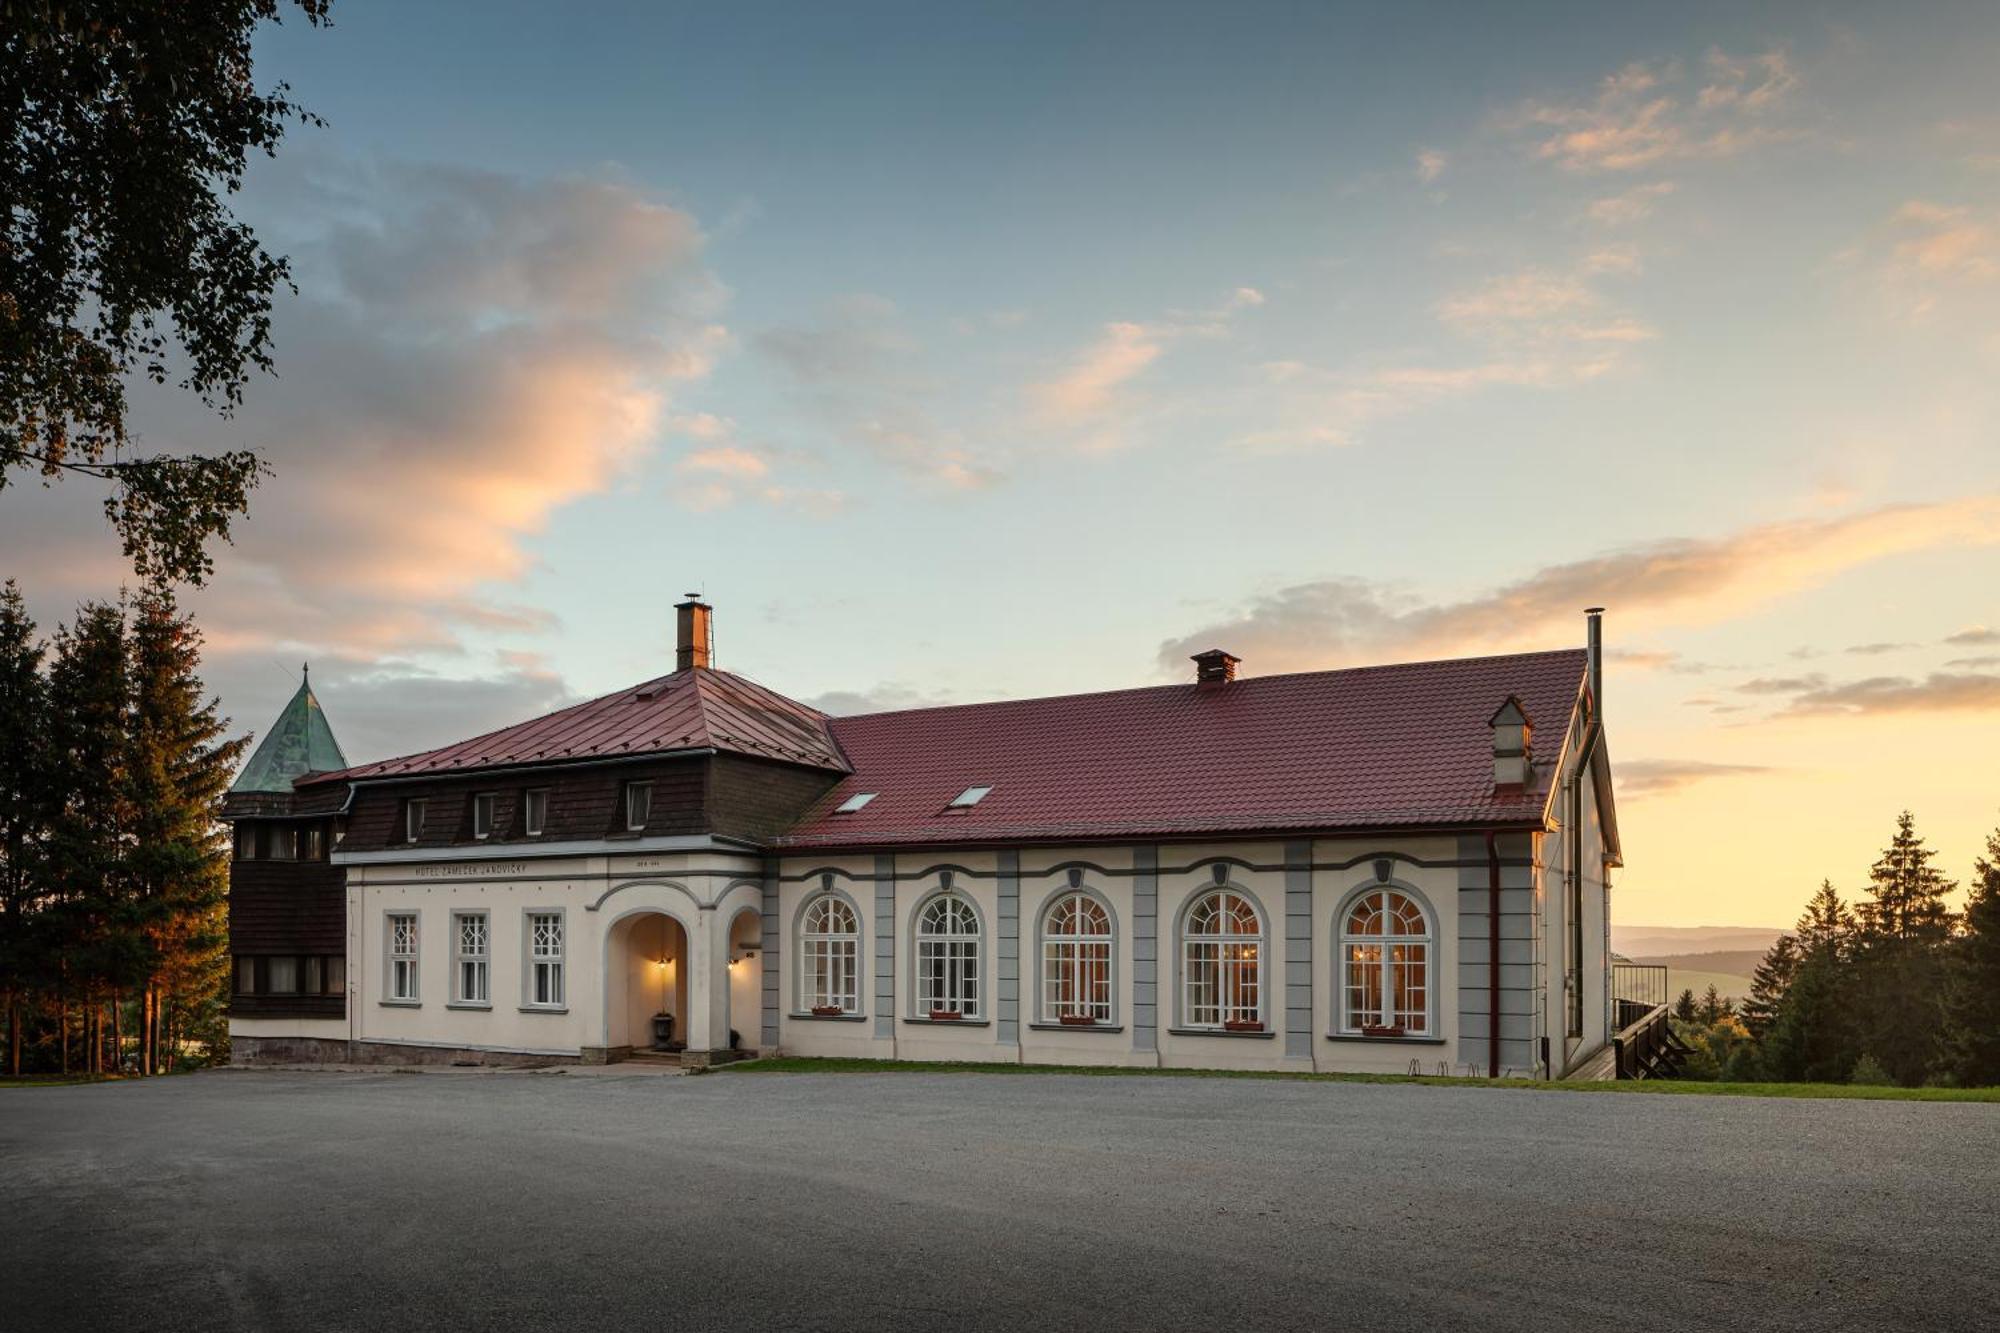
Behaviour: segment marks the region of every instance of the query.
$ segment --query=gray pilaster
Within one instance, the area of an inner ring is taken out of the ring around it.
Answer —
[[[1157,846],[1148,845],[1133,848],[1134,870],[1132,896],[1133,1011],[1131,1017],[1134,1051],[1157,1051],[1158,1005],[1158,931],[1159,855]]]
[[[897,1016],[895,997],[895,859],[893,855],[877,855],[875,863],[874,937],[876,942],[874,964],[875,994],[875,1036],[893,1040]]]
[[[760,1047],[774,1051],[779,1045],[779,1020],[781,993],[780,948],[782,933],[780,919],[779,864],[775,858],[765,860],[762,877],[760,910],[761,938],[761,1002]]]
[[[1284,1023],[1286,1059],[1311,1059],[1313,1052],[1312,1014],[1313,1006],[1312,908],[1312,841],[1299,839],[1285,844],[1285,918],[1284,922],[1285,958]]]
[[[1506,834],[1497,839],[1501,869],[1500,913],[1497,925],[1500,944],[1499,1060],[1502,1074],[1529,1075],[1537,1064],[1541,982],[1536,954],[1538,923],[1531,836],[1526,834]],[[1490,942],[1493,928],[1485,839],[1479,835],[1461,835],[1458,840],[1459,878],[1459,1061],[1484,1075],[1489,1065]]]
[[[996,978],[997,984],[996,1041],[1000,1044],[1019,1044],[1020,962],[1020,884],[1018,851],[1009,849],[997,852],[996,870],[997,921],[996,926]]]

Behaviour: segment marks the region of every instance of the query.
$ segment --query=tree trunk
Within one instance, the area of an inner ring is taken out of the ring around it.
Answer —
[[[70,1060],[68,1026],[69,1027],[67,997],[65,993],[59,993],[58,1003],[60,1062],[60,1072],[66,1076],[70,1071]]]
[[[123,1044],[124,1040],[122,998],[122,993],[115,987],[112,993],[112,1029],[113,1071],[117,1073],[123,1073]]]
[[[19,991],[10,991],[8,999],[9,1027],[9,1054],[11,1076],[19,1077],[21,1072],[21,1009]]]

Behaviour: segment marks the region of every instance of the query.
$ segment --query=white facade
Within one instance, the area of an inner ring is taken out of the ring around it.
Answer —
[[[648,839],[649,845],[535,857],[515,849],[469,850],[444,859],[385,852],[346,855],[348,994],[345,1020],[233,1019],[236,1036],[336,1040],[366,1058],[616,1059],[654,1043],[654,1015],[671,1015],[674,1038],[698,1055],[730,1050],[732,1029],[743,1052],[892,1059],[1337,1071],[1562,1074],[1606,1041],[1605,877],[1595,824],[1585,831],[1601,867],[1586,885],[1585,1034],[1566,1034],[1563,891],[1557,831],[1502,840],[1503,1058],[1495,1060],[1484,1017],[1492,994],[1487,943],[1492,869],[1479,836],[1331,838],[768,857],[704,838]],[[1402,1012],[1353,1013],[1350,972],[1381,977],[1402,993]],[[1051,946],[1051,904],[1082,895],[1096,936]],[[1402,913],[1394,939],[1342,938],[1361,899]],[[1230,896],[1234,936],[1196,935],[1189,913],[1214,894]],[[959,899],[956,936],[921,939],[918,929],[941,894]],[[829,896],[845,909],[816,917],[843,930],[806,941],[805,914]],[[1088,1008],[1100,1021],[1063,1023],[1060,1009]],[[1086,971],[1091,1004],[1064,1003]],[[958,1018],[932,1017],[936,1003],[957,1005]]]

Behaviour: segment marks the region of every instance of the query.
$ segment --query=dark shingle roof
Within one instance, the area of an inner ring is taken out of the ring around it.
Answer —
[[[1495,824],[1537,818],[1586,672],[1585,652],[1568,650],[1253,678],[1206,689],[1193,684],[836,718],[830,728],[853,770],[777,842],[783,847],[843,847],[1189,835],[1287,830]],[[1518,795],[1495,796],[1489,718],[1512,695],[1536,725],[1536,782]],[[970,810],[942,813],[952,797],[975,783],[994,790]],[[878,795],[856,814],[831,813],[861,791]]]
[[[622,757],[695,749],[712,749],[842,772],[849,768],[827,731],[825,715],[734,674],[705,668],[680,671],[518,724],[437,749],[358,766],[314,781],[434,775],[491,768]]]

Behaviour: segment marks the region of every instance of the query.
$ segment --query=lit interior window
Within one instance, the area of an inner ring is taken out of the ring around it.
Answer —
[[[869,792],[860,792],[851,796],[838,806],[834,813],[839,814],[850,814],[858,812],[876,798],[877,793]]]
[[[969,808],[979,803],[993,788],[989,785],[976,785],[967,788],[949,803],[947,809],[962,809]]]

